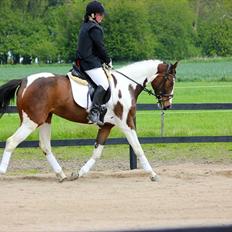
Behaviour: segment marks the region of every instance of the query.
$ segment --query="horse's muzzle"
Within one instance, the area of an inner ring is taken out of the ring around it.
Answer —
[[[163,110],[166,110],[171,108],[171,105],[166,105],[168,106],[163,106]]]
[[[159,109],[166,110],[172,108],[172,107],[171,103],[170,105],[167,105],[159,103],[158,102],[158,107]]]

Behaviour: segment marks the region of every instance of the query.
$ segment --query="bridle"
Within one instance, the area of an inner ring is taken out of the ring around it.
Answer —
[[[155,91],[155,95],[157,99],[159,104],[163,104],[164,102],[169,100],[173,98],[175,96],[172,94],[167,94],[165,90],[165,85],[168,80],[171,81],[169,77],[171,75],[173,77],[173,81],[176,77],[175,78],[175,74],[171,74],[170,72],[171,66],[171,64],[168,64],[168,67],[165,73],[162,77],[163,77],[163,79],[158,86],[158,91]],[[163,97],[167,97],[166,98],[164,101]]]
[[[154,93],[153,91],[148,89],[144,86],[134,80],[123,73],[113,68],[112,69],[116,72],[120,74],[136,84],[140,86],[141,86],[142,90],[143,91],[157,98],[159,104],[163,105],[164,102],[169,100],[173,98],[174,95],[173,94],[169,94],[165,93],[165,85],[167,81],[167,80],[171,80],[169,78],[170,74],[175,80],[175,74],[171,74],[170,71],[172,65],[170,64],[168,64],[168,67],[165,73],[162,77],[163,77],[163,79],[159,85],[157,89],[159,89],[159,91],[158,92],[154,90]],[[167,97],[167,99],[163,100],[163,97]]]

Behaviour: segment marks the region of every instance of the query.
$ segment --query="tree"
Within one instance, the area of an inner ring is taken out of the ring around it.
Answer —
[[[44,21],[47,26],[50,36],[54,42],[55,46],[57,47],[58,53],[61,58],[67,62],[72,62],[75,58],[76,50],[77,36],[79,32],[80,26],[81,25],[84,13],[85,5],[82,1],[75,1],[68,4],[56,7],[52,7],[48,10]]]
[[[155,50],[155,56],[164,59],[180,59],[190,57],[199,54],[194,45],[194,36],[192,26],[193,19],[194,17],[188,2],[187,0],[178,0],[180,1],[170,0],[155,1],[151,0],[153,1],[149,1],[150,17],[150,24],[152,28],[154,35],[158,40],[158,45]]]
[[[208,56],[232,56],[232,16],[231,11],[232,13],[232,2],[229,0],[214,0],[212,1],[201,2],[201,9],[199,18],[198,39],[198,46],[202,48],[202,54]]]
[[[149,18],[148,13],[144,4],[146,4],[146,1],[129,0],[127,1],[112,1],[107,4],[107,8],[109,15],[106,19],[106,22],[104,23],[105,29],[105,34],[107,47],[111,54],[113,59],[120,60],[133,60],[144,59],[153,57],[153,52],[155,48],[156,44],[156,39],[153,35],[149,23]]]
[[[179,59],[202,55],[207,56],[232,56],[232,0],[226,0],[118,0],[100,0],[105,6],[108,13],[104,23],[106,47],[114,60],[139,60],[157,57],[163,60],[174,59]],[[58,56],[63,60],[67,62],[72,62],[75,58],[77,38],[85,10],[86,4],[91,0],[0,0],[0,55],[1,63],[6,62],[6,57],[10,50],[14,57],[14,62],[18,62],[19,56],[30,57],[40,57],[40,61],[46,62],[48,59],[56,62]]]

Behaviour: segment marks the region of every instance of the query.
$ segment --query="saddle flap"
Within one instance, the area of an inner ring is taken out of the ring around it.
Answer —
[[[91,100],[89,90],[89,85],[87,81],[85,80],[80,79],[79,77],[73,76],[71,72],[69,72],[68,74],[67,72],[67,77],[68,77],[70,81],[73,98],[76,103],[80,106],[86,109],[88,109],[91,105]]]

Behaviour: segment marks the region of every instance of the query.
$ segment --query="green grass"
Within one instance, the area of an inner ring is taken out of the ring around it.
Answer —
[[[232,110],[226,110],[224,111],[219,110],[215,111],[165,111],[165,136],[213,136],[232,135],[232,123],[230,123],[232,114]],[[53,119],[52,128],[52,139],[63,139],[68,138],[72,139],[79,138],[91,138],[95,139],[97,132],[97,127],[90,125],[84,125],[71,122],[55,116]],[[140,137],[149,137],[160,136],[160,111],[137,111],[137,132]],[[3,141],[15,132],[19,124],[18,116],[16,114],[12,115],[5,115],[0,121],[1,134],[0,135],[0,141]],[[118,128],[113,128],[110,137],[120,137],[124,136]],[[38,140],[38,131],[32,134],[28,139],[31,140]]]
[[[36,169],[19,169],[17,170],[10,170],[10,175],[14,176],[23,175],[27,175],[25,176],[29,175],[33,175],[40,174],[41,172],[40,170]]]
[[[155,164],[164,163],[194,162],[207,163],[213,162],[224,163],[232,163],[232,143],[203,143],[181,144],[177,144],[150,144],[142,145],[148,159]],[[232,129],[231,118],[232,111],[173,111],[167,111],[165,117],[165,136],[181,136],[204,135],[231,135]],[[97,130],[94,126],[87,126],[70,122],[54,116],[52,139],[79,138],[95,138]],[[137,131],[139,136],[160,136],[160,116],[159,112],[142,111],[137,113]],[[70,161],[79,165],[87,161],[92,154],[93,146],[82,146],[78,147],[56,147],[52,149],[59,161]],[[104,150],[102,159],[111,161],[116,164],[121,162],[125,162],[129,170],[129,152],[128,145],[115,145],[113,146],[107,146]],[[45,160],[44,153],[38,148],[18,148],[14,153],[13,160],[18,160],[23,163],[27,160]],[[0,140],[4,141],[8,137],[14,132],[18,125],[18,119],[16,115],[5,115],[0,121],[1,134],[0,135]],[[25,167],[19,170],[11,170],[14,175],[23,174],[32,175],[41,172],[38,167],[26,169]],[[116,127],[112,132],[111,137],[123,137],[122,133]],[[35,140],[39,139],[36,132],[29,138]],[[4,149],[0,149],[1,155]]]
[[[175,84],[173,104],[174,103],[231,103],[232,101],[232,82],[178,82]],[[154,98],[154,97],[146,95],[148,94],[144,92],[139,96],[138,102],[141,103],[154,103],[158,101]]]
[[[186,61],[181,61],[177,70],[177,81],[232,81],[232,58],[220,58],[216,59],[202,59]]]
[[[44,72],[49,72],[57,74],[66,74],[72,68],[72,64],[51,64],[47,65],[47,64],[38,65],[32,64],[34,65],[0,65],[0,83],[3,83],[11,79],[18,79],[23,78],[27,76],[35,73]],[[125,64],[126,63],[119,63],[115,65],[115,69],[116,68]]]
[[[51,64],[53,65],[0,65],[0,79],[1,81],[5,81],[11,79],[19,79],[27,76],[28,75],[41,72],[50,72],[60,74],[64,74],[68,72],[71,68],[71,64],[66,64],[58,65]]]
[[[184,162],[209,163],[214,162],[221,163],[232,163],[232,145],[229,143],[203,143],[181,144],[147,144],[142,146],[148,159],[155,164],[164,163],[177,163]],[[93,150],[93,146],[82,146],[78,147],[57,147],[53,148],[53,151],[59,161],[71,161],[78,165],[82,164],[89,159],[91,155]],[[109,160],[113,162],[117,165],[117,161],[123,161],[127,164],[129,170],[129,150],[128,145],[115,145],[113,146],[105,146],[102,157],[103,160]],[[14,160],[18,160],[23,162],[27,160],[32,161],[41,160],[46,162],[46,159],[39,148],[29,148],[25,149],[21,148],[17,148],[12,158]],[[33,169],[29,168],[28,172],[34,172],[30,174],[41,172],[37,169]],[[4,149],[0,149],[1,155]]]
[[[216,58],[212,59],[204,59],[184,60],[179,63],[177,70],[177,81],[181,82],[190,81],[232,81],[232,58]],[[71,64],[60,64],[62,65],[54,64],[47,65],[0,65],[0,81],[5,81],[10,79],[21,78],[34,73],[43,72],[50,72],[60,74],[64,74],[68,72],[72,66]],[[114,63],[114,67],[117,68],[120,66],[127,64],[125,63]]]

